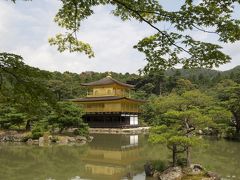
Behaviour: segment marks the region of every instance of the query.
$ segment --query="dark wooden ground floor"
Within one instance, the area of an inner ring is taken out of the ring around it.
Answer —
[[[120,114],[88,114],[84,115],[84,122],[87,123],[88,123],[89,127],[94,128],[126,128],[138,127],[138,115],[134,114],[124,114],[118,113]]]

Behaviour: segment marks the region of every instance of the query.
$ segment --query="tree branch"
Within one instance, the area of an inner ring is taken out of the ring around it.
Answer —
[[[75,34],[75,38],[78,39],[77,36],[76,31],[77,33],[77,16],[78,8],[77,3],[78,2],[74,1],[75,10],[75,14],[73,15],[75,15],[74,19],[75,17],[75,21],[74,24],[75,22],[74,27],[75,25],[73,33]]]
[[[191,52],[190,52],[182,47],[174,43],[174,42],[169,35],[165,33],[151,23],[142,16],[139,11],[132,8],[121,2],[117,0],[112,0],[116,3],[135,13],[135,14],[139,16],[139,18],[150,26],[154,29],[158,31],[161,34],[167,38],[171,44],[179,49],[180,49],[185,52],[191,55]]]
[[[217,32],[213,31],[203,30],[205,29],[200,28],[193,24],[191,25],[198,30],[203,32],[215,34],[219,35]]]
[[[137,11],[139,13],[144,13],[155,14],[163,16],[170,18],[172,16],[170,16],[166,14],[160,13],[155,11],[141,10],[134,10]],[[207,33],[218,34],[218,35],[220,34],[215,31],[209,31],[199,27],[194,24],[192,24],[193,27],[200,31]],[[121,4],[122,5],[130,10],[130,8],[125,4],[121,3]],[[118,3],[120,3],[120,2],[117,1],[119,0],[112,0]],[[173,13],[178,13],[176,12],[170,12]],[[132,8],[131,9],[133,12]]]

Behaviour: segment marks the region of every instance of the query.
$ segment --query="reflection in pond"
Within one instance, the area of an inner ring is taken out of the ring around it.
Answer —
[[[0,180],[42,180],[49,179],[64,180],[73,179],[77,180],[82,179],[128,179],[145,180],[145,176],[143,172],[143,166],[146,161],[159,159],[167,161],[170,159],[170,153],[163,145],[151,145],[147,143],[147,137],[143,135],[95,135],[93,140],[90,144],[83,146],[61,146],[57,145],[49,147],[41,147],[22,144],[17,145],[9,144],[0,144]],[[209,139],[205,141],[208,146],[199,147],[198,146],[192,154],[194,162],[200,163],[211,170],[215,171],[221,175],[226,179],[240,179],[240,143],[222,140],[211,140]]]
[[[94,137],[94,141],[90,144],[90,148],[86,156],[82,160],[86,163],[85,168],[86,166],[86,178],[89,178],[89,176],[94,179],[101,177],[104,179],[120,179],[124,176],[131,176],[133,171],[132,167],[132,163],[133,163],[142,159],[140,154],[142,149],[138,144],[138,135],[99,135]]]
[[[206,141],[207,147],[195,148],[195,150],[193,154],[194,159],[193,160],[202,164],[207,168],[220,174],[225,179],[236,179],[240,180],[240,142],[229,141],[220,139],[220,140],[213,139],[209,139]]]
[[[96,135],[90,144],[83,146],[64,146],[56,145],[48,147],[41,147],[22,144],[0,144],[0,179],[8,180],[17,179],[27,180],[34,179],[38,180],[47,179],[54,179],[58,180],[65,179],[121,179],[124,177],[131,177],[135,173],[142,172],[142,164],[140,165],[138,171],[135,170],[137,166],[134,163],[141,161],[141,154],[144,137],[140,138],[136,135]],[[139,141],[141,138],[142,144]]]

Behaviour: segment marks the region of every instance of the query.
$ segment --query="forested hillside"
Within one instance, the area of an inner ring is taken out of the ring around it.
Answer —
[[[61,100],[79,97],[82,97],[86,95],[86,88],[81,86],[80,84],[86,82],[90,82],[98,80],[105,77],[110,73],[112,77],[120,81],[125,82],[132,84],[136,86],[135,91],[144,93],[142,98],[148,98],[143,96],[146,94],[159,94],[160,88],[163,93],[168,93],[177,86],[177,80],[182,79],[188,80],[198,88],[203,89],[212,87],[221,81],[221,80],[228,79],[238,82],[240,77],[240,66],[238,66],[228,71],[219,71],[208,69],[176,69],[168,70],[164,72],[160,71],[156,73],[145,75],[141,75],[127,73],[105,72],[94,72],[92,71],[82,72],[78,74],[76,73],[66,72],[62,73],[58,72],[47,72],[49,75],[45,85],[55,96],[56,100]]]
[[[135,88],[132,93],[132,97],[136,98],[149,100],[147,104],[143,107],[146,112],[144,122],[151,124],[158,121],[159,117],[151,115],[155,110],[150,108],[151,106],[152,98],[157,101],[162,99],[158,99],[159,96],[168,98],[173,97],[177,98],[182,96],[184,93],[198,90],[199,92],[191,92],[195,95],[201,93],[214,99],[213,108],[223,107],[226,111],[231,112],[234,122],[230,122],[228,117],[223,120],[225,125],[233,127],[233,131],[240,132],[240,126],[239,98],[240,68],[239,66],[227,71],[219,71],[207,69],[179,69],[163,71],[161,70],[156,70],[146,74],[138,75],[136,74],[108,72],[101,73],[97,72],[83,72],[79,73],[63,72],[65,73],[44,71],[24,64],[21,57],[16,55],[3,53],[0,57],[0,107],[0,127],[3,129],[11,129],[26,130],[35,129],[37,133],[46,131],[51,126],[56,126],[62,129],[75,126],[82,127],[86,127],[81,118],[75,117],[83,113],[81,108],[78,109],[64,100],[86,96],[87,89],[81,85],[81,83],[95,81],[107,76],[110,73],[112,77],[120,81],[135,85]],[[65,114],[68,118],[64,119]],[[225,117],[223,114],[219,116]],[[158,104],[153,107],[157,107]]]
[[[82,83],[95,81],[105,77],[109,74],[114,78],[120,81],[135,85],[135,92],[136,96],[141,95],[141,98],[147,98],[151,94],[168,94],[178,85],[177,82],[180,79],[189,80],[195,87],[203,90],[207,88],[211,88],[222,80],[226,79],[230,79],[238,83],[240,82],[240,65],[230,70],[224,71],[220,71],[208,69],[172,69],[164,71],[160,71],[144,75],[140,75],[127,73],[105,72],[97,72],[89,71],[77,73],[66,72],[62,73],[56,71],[54,72],[45,71],[25,65],[23,65],[22,70],[10,72],[13,70],[8,69],[8,73],[2,69],[1,72],[1,95],[5,97],[7,96],[11,99],[16,97],[11,92],[15,86],[14,93],[24,90],[26,95],[28,92],[33,95],[36,93],[36,97],[42,95],[49,100],[52,98],[57,101],[69,99],[78,97],[82,97],[86,95],[86,88],[80,85]],[[37,85],[37,89],[33,87]],[[24,86],[25,82],[27,86]]]

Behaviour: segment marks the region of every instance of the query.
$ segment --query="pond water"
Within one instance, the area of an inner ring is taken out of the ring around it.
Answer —
[[[130,176],[135,180],[145,180],[146,178],[143,170],[143,166],[146,161],[159,159],[167,161],[170,160],[170,154],[166,147],[161,145],[151,145],[147,143],[147,135],[93,135],[94,139],[91,143],[83,146],[64,146],[56,145],[48,147],[40,147],[31,145],[19,144],[0,144],[0,180],[54,180],[68,180],[91,179],[100,179],[105,180],[109,179],[113,180],[124,179],[131,179]],[[204,140],[206,145],[200,147],[196,147],[192,153],[192,159],[193,161],[201,164],[209,169],[218,173],[225,179],[240,179],[240,143],[222,140]]]

